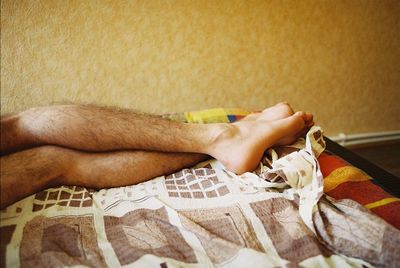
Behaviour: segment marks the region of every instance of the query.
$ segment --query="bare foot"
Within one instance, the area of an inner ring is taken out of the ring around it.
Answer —
[[[208,153],[223,163],[227,169],[237,174],[241,174],[245,172],[254,170],[258,165],[263,155],[265,150],[277,144],[281,145],[285,142],[290,142],[298,138],[298,136],[306,127],[305,118],[305,113],[300,112],[286,118],[273,121],[262,120],[250,121],[240,121],[236,123],[224,125],[226,127],[217,135],[209,149]]]
[[[302,129],[295,133],[291,133],[291,134],[281,138],[281,139],[274,144],[275,145],[288,145],[293,143],[299,138],[305,135],[308,130],[314,125],[313,116],[312,114],[300,111],[295,113],[295,115],[300,116],[304,121],[304,125]]]
[[[240,121],[248,121],[263,120],[272,121],[286,118],[294,114],[294,112],[290,105],[286,102],[281,102],[271,107],[265,109],[261,112],[249,114]],[[313,119],[313,115],[309,113],[304,113],[303,117],[307,126],[310,127],[314,125]]]
[[[294,114],[293,110],[288,103],[284,102],[281,102],[271,107],[264,109],[262,112],[256,113],[251,114],[240,120],[242,121],[246,121],[263,120],[272,121],[282,119],[290,116]]]

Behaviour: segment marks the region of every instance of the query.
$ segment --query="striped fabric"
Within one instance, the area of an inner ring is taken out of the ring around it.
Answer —
[[[324,152],[318,159],[324,178],[324,192],[328,195],[336,199],[351,199],[356,201],[364,206],[400,230],[400,214],[398,213],[400,210],[400,199],[393,196],[386,192],[380,187],[374,183],[372,178],[362,171],[348,163],[339,157],[328,152]]]
[[[241,109],[232,109],[217,108],[213,109],[203,110],[191,112],[184,112],[186,122],[191,123],[219,123],[226,122],[224,123],[233,122],[242,118],[251,112]]]
[[[324,152],[318,159],[324,178],[324,192],[328,195],[336,199],[351,199],[356,201],[364,206],[400,230],[400,199],[392,196],[386,192],[380,187],[373,182],[372,178],[359,169],[351,165],[339,157],[328,152]],[[171,119],[179,119],[189,123],[205,123],[228,122],[233,122],[242,118],[251,112],[241,109],[231,109],[217,108],[213,109],[190,112],[185,112],[183,118],[171,115]]]

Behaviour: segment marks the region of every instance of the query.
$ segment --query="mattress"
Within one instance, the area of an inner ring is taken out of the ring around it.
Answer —
[[[289,146],[278,147],[267,150],[257,170],[239,176],[228,171],[216,160],[210,159],[191,168],[185,169],[135,185],[97,191],[77,186],[64,186],[47,189],[26,198],[2,210],[0,227],[1,237],[0,251],[1,267],[61,267],[65,266],[112,267],[281,267],[303,266],[308,267],[400,267],[400,217],[400,200],[386,192],[374,182],[369,175],[330,152],[326,151],[322,131],[319,127],[313,127],[304,138]],[[203,111],[166,115],[170,119],[192,123],[233,122],[249,113],[243,109],[213,109]]]

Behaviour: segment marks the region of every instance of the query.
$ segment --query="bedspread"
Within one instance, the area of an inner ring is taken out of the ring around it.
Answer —
[[[0,250],[1,266],[45,267],[82,265],[92,267],[117,267],[124,266],[147,267],[305,267],[393,267],[400,266],[400,231],[354,200],[326,194],[331,192],[348,180],[333,174],[326,163],[316,160],[328,158],[327,154],[321,154],[325,146],[320,128],[314,126],[305,137],[292,145],[268,149],[257,171],[239,176],[228,171],[217,160],[209,160],[191,168],[135,185],[96,191],[76,186],[51,188],[31,196],[1,211],[1,245]],[[192,113],[185,118],[194,118]]]

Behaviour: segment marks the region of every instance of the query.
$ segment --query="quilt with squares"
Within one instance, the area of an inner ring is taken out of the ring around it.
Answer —
[[[269,149],[265,154],[257,170],[239,176],[228,171],[218,161],[211,159],[191,168],[134,185],[97,191],[76,186],[51,188],[26,198],[1,211],[1,233],[0,256],[1,267],[61,267],[65,266],[110,267],[335,267],[400,267],[399,199],[389,195],[373,183],[368,175],[328,152],[323,152],[325,148],[321,129],[313,126],[304,139],[299,139],[295,144]],[[174,120],[183,120],[193,123],[226,122],[235,121],[249,112],[241,110],[216,109],[168,116]]]

